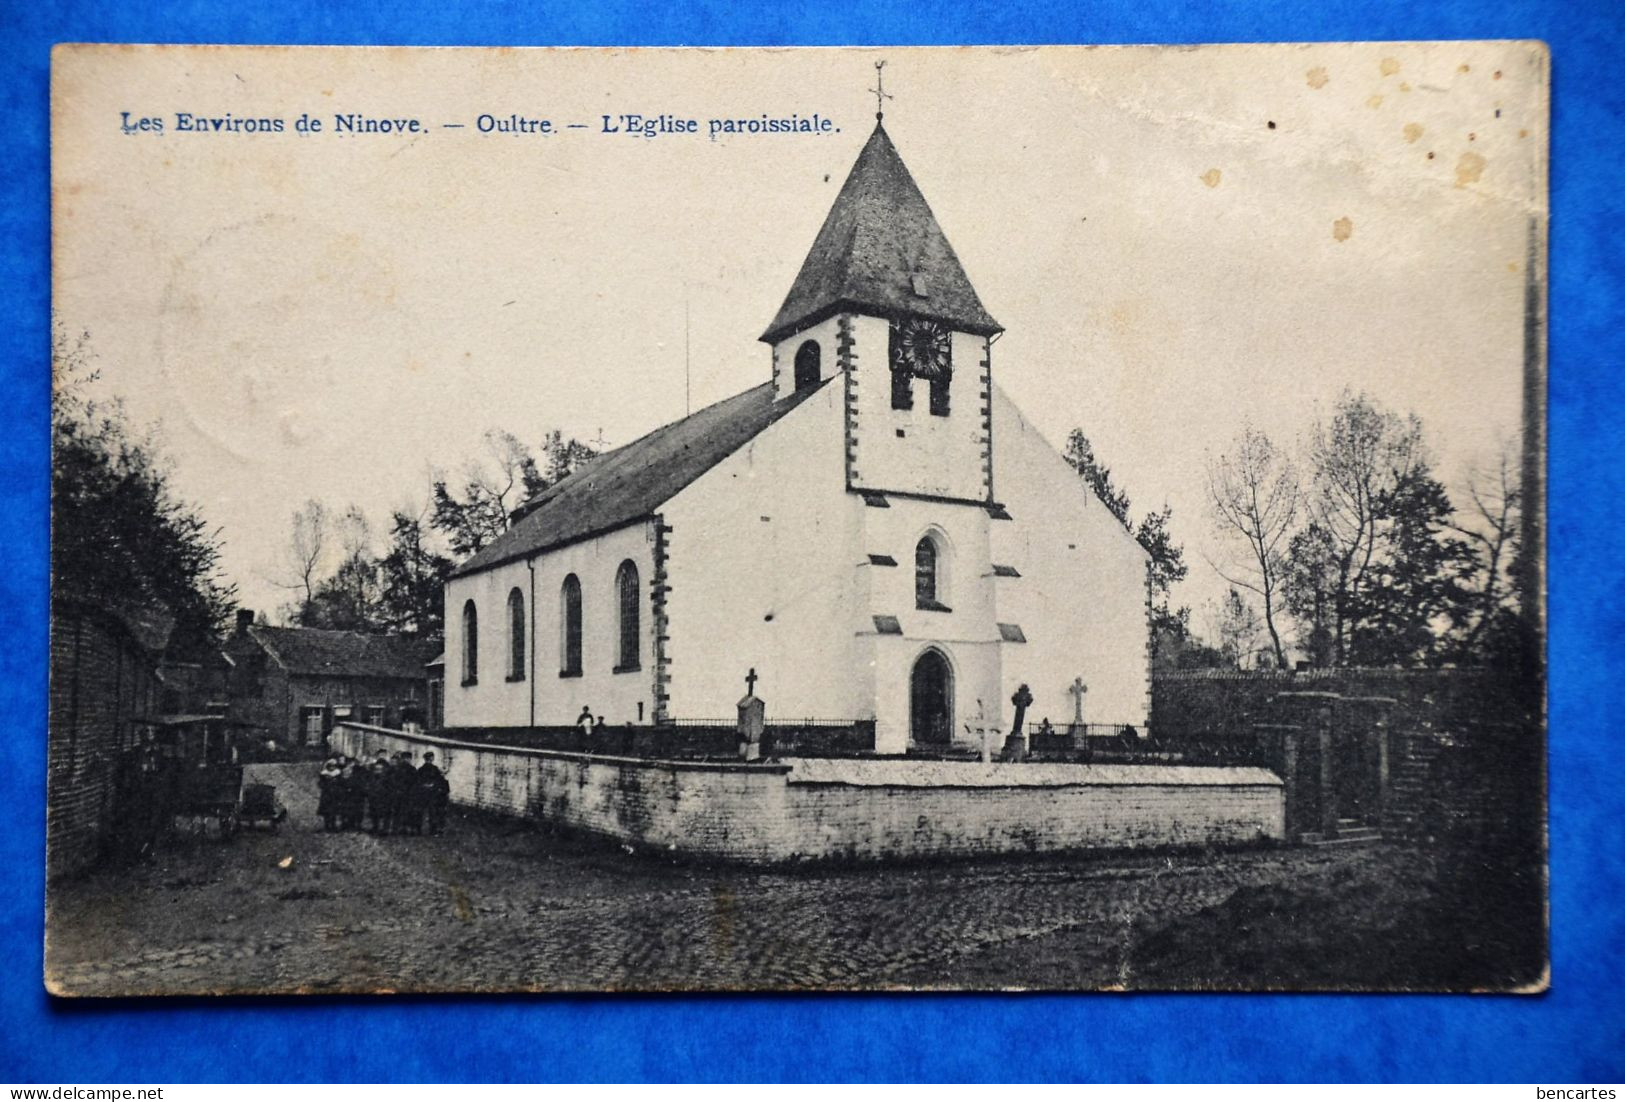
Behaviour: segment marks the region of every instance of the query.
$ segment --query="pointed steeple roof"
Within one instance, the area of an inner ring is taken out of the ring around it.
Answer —
[[[877,124],[845,182],[776,317],[760,339],[771,343],[802,327],[816,323],[844,306],[887,314],[906,313],[934,318],[963,331],[990,336],[1002,329],[986,311],[923,196],[882,125]]]

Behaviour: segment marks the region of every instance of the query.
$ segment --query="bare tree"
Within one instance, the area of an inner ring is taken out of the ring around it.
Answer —
[[[1363,615],[1362,604],[1392,519],[1386,516],[1387,504],[1397,488],[1411,479],[1414,470],[1427,464],[1420,420],[1413,415],[1401,416],[1382,408],[1364,394],[1345,390],[1338,400],[1331,419],[1316,423],[1308,455],[1314,482],[1305,508],[1329,543],[1335,579],[1331,612],[1333,655],[1340,664],[1349,656],[1351,638]]]
[[[440,475],[434,479],[432,524],[445,533],[456,555],[470,555],[505,532],[513,509],[548,485],[531,450],[511,433],[501,430],[490,430],[482,437],[487,458],[469,462],[464,469],[464,484],[460,495],[451,488],[447,479]]]
[[[352,504],[333,524],[341,558],[335,572],[317,587],[317,609],[313,610],[313,625],[365,631],[375,630],[381,622],[382,588],[379,565],[374,553],[371,525],[360,507]]]
[[[360,507],[353,504],[338,518],[335,528],[340,549],[344,559],[348,559],[371,556],[373,548],[373,537],[370,523]]]
[[[1211,516],[1217,531],[1229,541],[1245,544],[1245,552],[1224,566],[1214,563],[1215,570],[1230,583],[1258,595],[1262,602],[1263,619],[1279,669],[1288,666],[1276,619],[1282,608],[1282,590],[1290,541],[1300,513],[1302,495],[1297,471],[1289,456],[1277,449],[1266,434],[1248,425],[1225,452],[1207,459],[1206,476]]]
[[[1258,616],[1252,605],[1237,588],[1231,587],[1222,601],[1209,605],[1209,628],[1211,637],[1217,640],[1219,652],[1230,665],[1238,669],[1244,669],[1255,662],[1259,651],[1258,642],[1261,626]]]
[[[292,517],[289,540],[285,553],[287,570],[282,580],[275,583],[285,589],[300,591],[302,595],[298,602],[300,610],[309,607],[314,597],[316,586],[320,582],[329,546],[330,518],[324,505],[314,499],[309,499]]]
[[[1470,606],[1470,618],[1460,644],[1463,653],[1471,656],[1485,630],[1499,612],[1515,604],[1518,595],[1510,574],[1520,549],[1522,498],[1520,480],[1520,451],[1514,439],[1503,439],[1491,461],[1475,465],[1466,478],[1466,495],[1471,504],[1461,521],[1448,526],[1467,540],[1478,561],[1477,577]]]

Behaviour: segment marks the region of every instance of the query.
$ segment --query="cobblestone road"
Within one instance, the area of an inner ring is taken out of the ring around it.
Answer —
[[[1334,878],[1371,851],[1281,850],[1204,855],[1119,855],[884,868],[773,872],[682,866],[598,844],[563,840],[525,824],[454,814],[445,836],[424,838],[322,833],[314,816],[314,765],[264,765],[251,768],[279,791],[291,814],[278,833],[246,832],[228,844],[182,830],[151,863],[126,870],[105,870],[52,887],[48,913],[47,978],[58,993],[84,995],[148,993],[955,987],[1099,988],[1135,985],[1126,963],[1131,942],[1171,919],[1223,900],[1239,887]]]

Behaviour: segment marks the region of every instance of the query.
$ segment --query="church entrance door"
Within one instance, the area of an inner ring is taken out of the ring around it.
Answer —
[[[952,674],[945,657],[937,650],[926,650],[915,663],[910,679],[911,721],[910,725],[911,743],[945,746],[951,742],[953,729]]]

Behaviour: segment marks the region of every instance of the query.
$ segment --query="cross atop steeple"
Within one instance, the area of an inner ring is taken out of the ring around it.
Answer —
[[[886,62],[882,60],[875,63],[875,67],[877,74],[877,83],[875,87],[869,90],[877,96],[877,107],[876,118],[878,123],[883,120],[883,110],[884,100],[894,98],[889,94],[885,93],[883,89],[883,69]]]
[[[745,679],[747,683],[747,696],[754,696],[754,689],[756,682],[760,679],[753,666],[749,670]]]

